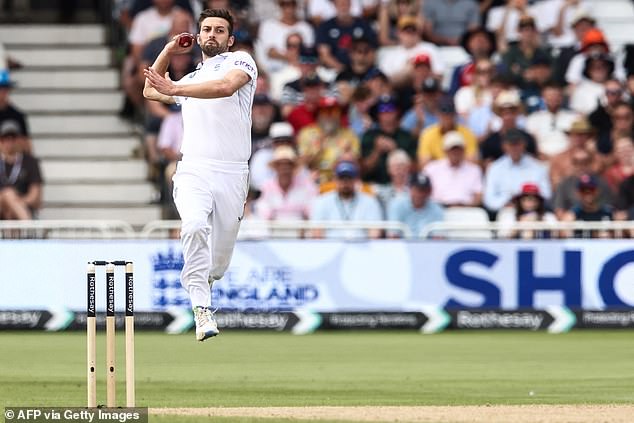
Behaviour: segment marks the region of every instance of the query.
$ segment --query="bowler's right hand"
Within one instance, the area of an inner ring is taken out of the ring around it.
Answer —
[[[172,40],[167,43],[165,47],[166,51],[171,55],[174,54],[178,55],[179,54],[184,54],[189,52],[192,50],[193,46],[196,42],[196,35],[193,42],[187,47],[183,47],[179,45],[179,38],[188,33],[182,33],[173,37]]]

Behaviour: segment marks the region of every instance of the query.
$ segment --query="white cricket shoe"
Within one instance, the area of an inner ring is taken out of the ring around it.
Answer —
[[[194,317],[196,325],[196,339],[201,342],[211,337],[218,335],[219,331],[215,320],[211,311],[206,307],[198,306],[194,308]]]

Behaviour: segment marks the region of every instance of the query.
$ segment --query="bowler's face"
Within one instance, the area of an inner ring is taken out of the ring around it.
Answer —
[[[233,45],[234,37],[229,35],[229,24],[225,19],[217,17],[208,17],[203,20],[200,25],[200,32],[198,35],[198,42],[201,48],[207,57],[211,57],[228,51],[229,47]]]

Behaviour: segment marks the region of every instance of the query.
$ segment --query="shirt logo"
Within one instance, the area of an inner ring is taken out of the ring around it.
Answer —
[[[242,61],[235,61],[233,65],[245,67],[247,69],[251,72],[254,72],[254,68],[248,62]]]

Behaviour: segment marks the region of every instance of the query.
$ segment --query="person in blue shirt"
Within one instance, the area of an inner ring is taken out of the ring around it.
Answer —
[[[411,232],[413,237],[418,237],[424,227],[431,223],[444,220],[444,210],[442,206],[434,202],[430,199],[432,188],[431,182],[429,177],[423,173],[419,173],[412,176],[409,194],[402,194],[392,199],[388,204],[388,220],[401,222],[407,225]],[[403,235],[391,230],[387,236],[395,239]]]

